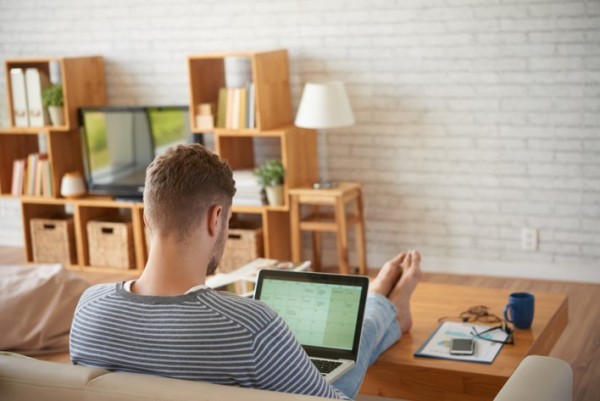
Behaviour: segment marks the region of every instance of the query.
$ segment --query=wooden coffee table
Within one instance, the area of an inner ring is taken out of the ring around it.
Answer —
[[[413,327],[410,333],[403,335],[399,341],[384,353],[374,365],[369,368],[360,392],[364,394],[421,401],[440,400],[492,400],[525,356],[532,354],[539,355],[547,355],[567,325],[568,319],[567,296],[560,294],[541,293],[535,292],[535,315],[531,330],[514,330],[515,345],[505,345],[492,364],[485,364],[451,361],[419,357],[415,357],[414,353],[429,337],[439,325],[438,318],[445,316],[457,316],[471,306],[480,305],[488,306],[491,313],[501,316],[509,295],[513,291],[489,288],[467,287],[423,282],[419,284],[412,298]]]

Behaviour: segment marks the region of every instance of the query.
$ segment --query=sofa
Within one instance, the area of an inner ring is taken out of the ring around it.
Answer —
[[[52,401],[159,401],[184,401],[188,400],[225,401],[313,400],[319,398],[306,396],[196,382],[186,381],[146,375],[108,371],[100,369],[43,361],[11,353],[0,353],[0,400],[21,401],[39,400]],[[538,356],[528,356],[522,362],[495,398],[495,401],[521,400],[534,401],[572,401],[572,392],[573,374],[570,365],[560,359]]]

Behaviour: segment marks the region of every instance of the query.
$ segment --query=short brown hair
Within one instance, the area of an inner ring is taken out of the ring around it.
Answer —
[[[151,229],[163,236],[175,234],[179,240],[183,240],[194,227],[201,223],[206,213],[211,206],[218,204],[222,206],[227,216],[234,195],[236,190],[232,172],[227,163],[201,145],[197,144],[185,144],[170,148],[165,153],[156,157],[146,170],[144,197],[145,215]]]

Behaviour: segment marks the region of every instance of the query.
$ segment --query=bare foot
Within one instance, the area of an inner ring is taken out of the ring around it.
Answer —
[[[372,281],[369,286],[369,293],[377,293],[387,297],[390,293],[400,278],[403,269],[402,264],[405,259],[408,255],[408,253],[401,253],[393,259],[386,262]]]
[[[409,251],[402,264],[403,271],[401,276],[392,290],[388,297],[396,306],[398,311],[397,316],[403,334],[411,330],[412,324],[412,319],[410,309],[410,299],[418,282],[420,281],[422,274],[420,267],[421,257],[419,251]]]

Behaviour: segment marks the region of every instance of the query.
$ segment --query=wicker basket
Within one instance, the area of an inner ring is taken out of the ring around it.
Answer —
[[[64,265],[69,265],[76,264],[76,250],[74,238],[74,227],[72,218],[32,218],[30,222],[33,256],[33,261],[37,263],[61,263]]]
[[[132,224],[128,222],[89,221],[87,225],[90,265],[100,267],[110,267],[124,269],[130,269],[134,267],[134,249],[132,228]]]
[[[247,229],[229,228],[229,236],[225,246],[223,257],[219,265],[218,272],[225,273],[233,271],[258,258],[262,257],[263,253],[263,238],[262,229]]]

